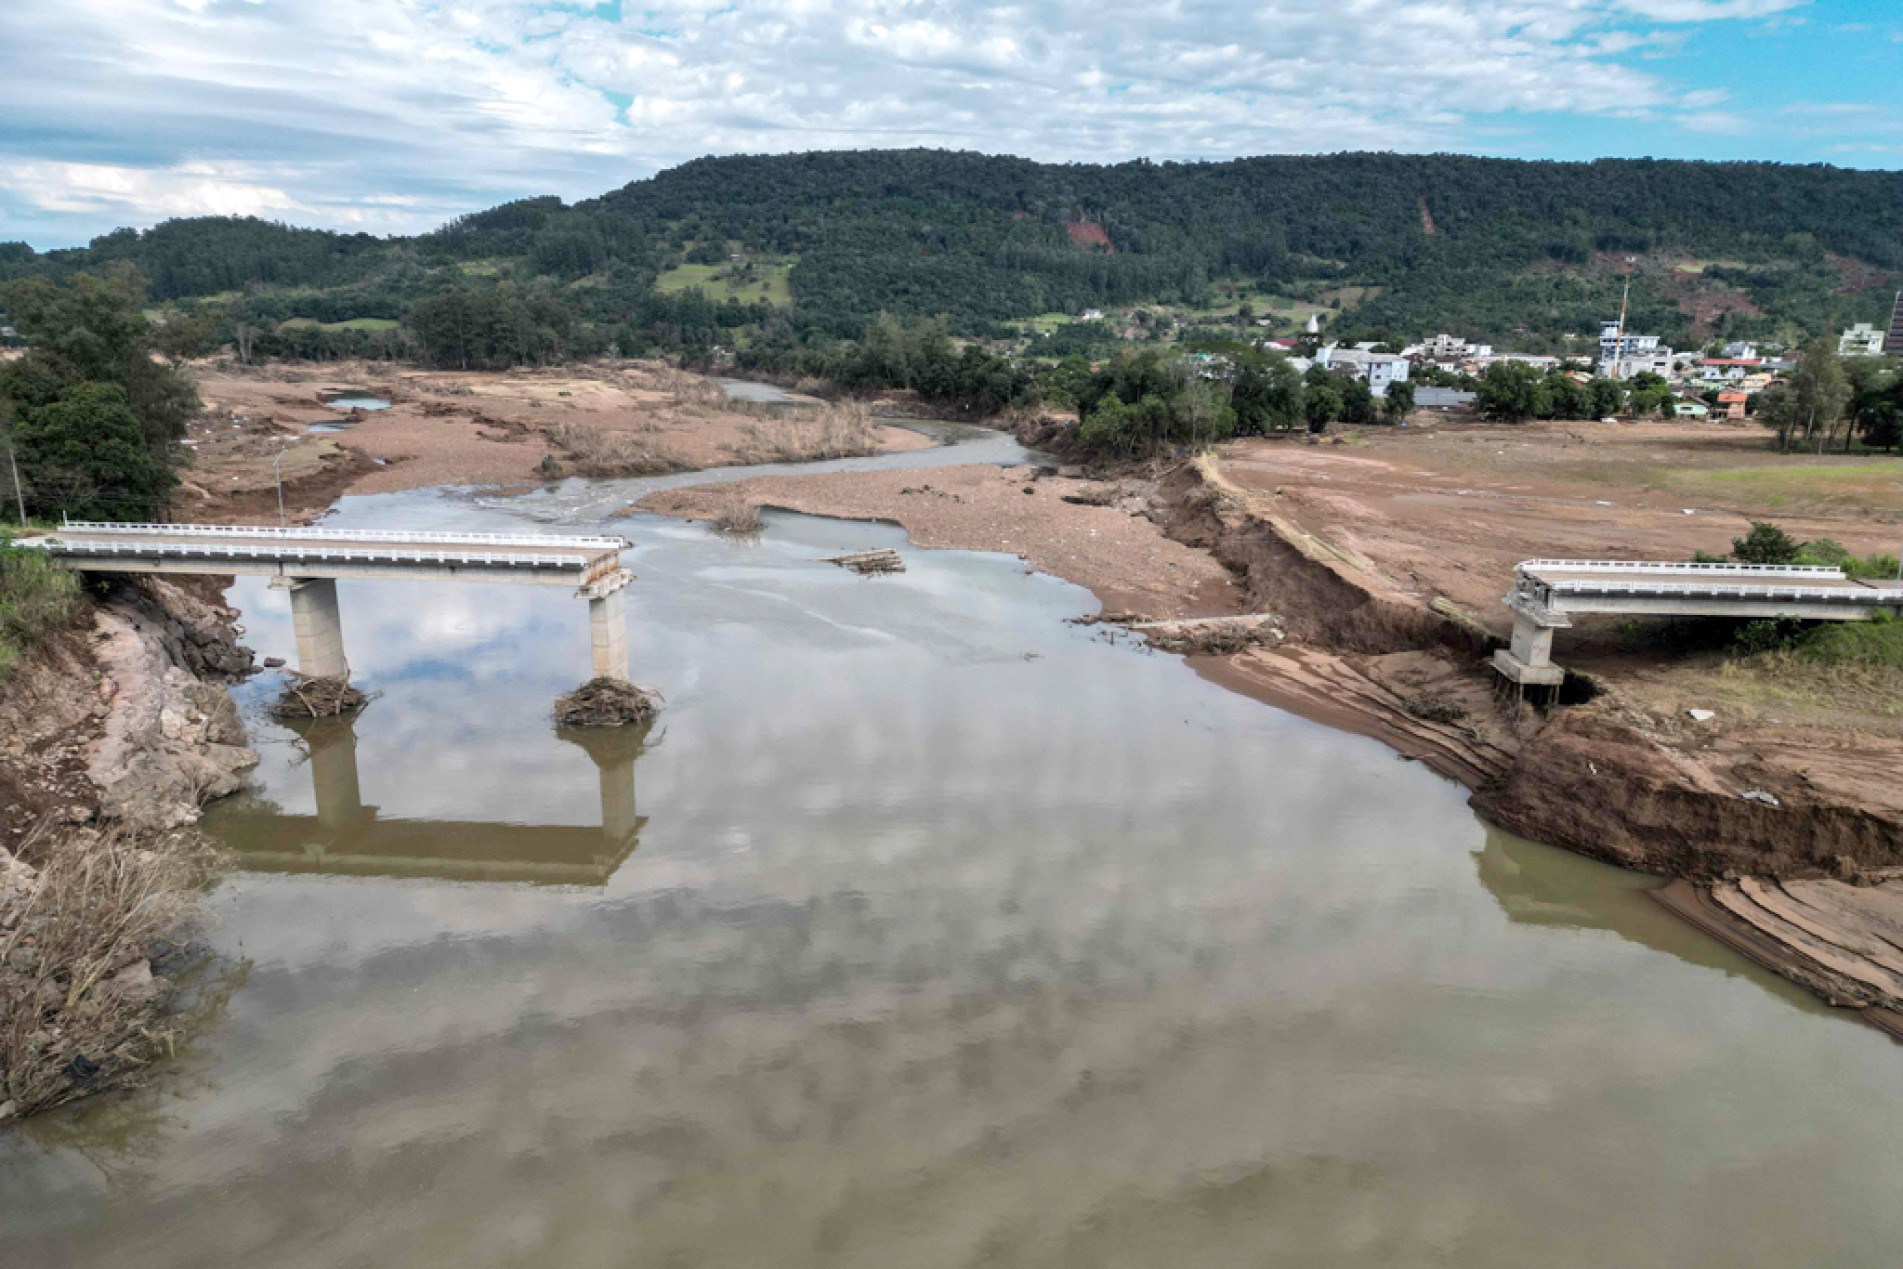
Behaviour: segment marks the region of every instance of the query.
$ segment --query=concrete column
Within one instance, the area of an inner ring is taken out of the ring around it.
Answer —
[[[1513,656],[1526,667],[1538,668],[1551,666],[1551,652],[1554,636],[1553,628],[1540,625],[1527,617],[1516,613],[1511,639],[1511,651]]]
[[[305,676],[317,678],[340,678],[348,675],[349,667],[345,656],[335,579],[291,579],[290,591],[297,651],[298,668]]]
[[[589,605],[594,676],[630,681],[625,589],[617,588],[605,594],[590,597]]]

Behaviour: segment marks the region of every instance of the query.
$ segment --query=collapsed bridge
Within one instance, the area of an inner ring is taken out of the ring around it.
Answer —
[[[1814,566],[1534,559],[1516,566],[1514,587],[1502,600],[1515,616],[1510,646],[1494,653],[1492,665],[1503,680],[1519,687],[1559,688],[1566,672],[1550,660],[1555,632],[1572,627],[1574,615],[1713,616],[1751,619],[1862,620],[1878,612],[1903,610],[1903,584],[1853,579],[1837,568]]]
[[[132,524],[70,521],[51,533],[19,540],[19,545],[38,548],[74,570],[119,573],[265,576],[290,593],[299,672],[314,678],[341,678],[349,675],[336,588],[337,579],[498,582],[573,587],[575,596],[588,600],[595,675],[627,681],[629,677],[625,590],[634,575],[621,566],[621,553],[631,544],[619,537],[512,535],[184,524]]]

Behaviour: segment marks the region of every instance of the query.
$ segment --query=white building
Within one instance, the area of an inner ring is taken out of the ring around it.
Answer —
[[[1598,375],[1617,379],[1626,379],[1644,371],[1668,376],[1671,372],[1674,358],[1673,349],[1660,345],[1660,337],[1653,335],[1634,335],[1626,332],[1620,321],[1602,323],[1599,345]]]
[[[1342,348],[1336,345],[1326,345],[1317,351],[1315,362],[1331,371],[1342,370],[1366,381],[1373,396],[1383,399],[1390,384],[1408,380],[1409,364],[1406,358],[1396,355],[1373,352],[1362,348]]]
[[[1883,356],[1887,332],[1869,323],[1859,323],[1841,333],[1838,348],[1838,355],[1844,357]]]
[[[1471,360],[1481,360],[1493,356],[1493,350],[1490,345],[1473,343],[1463,338],[1442,333],[1418,347],[1418,355],[1437,363],[1455,363]]]

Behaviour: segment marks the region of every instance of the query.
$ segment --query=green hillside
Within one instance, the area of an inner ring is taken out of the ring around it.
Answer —
[[[1403,339],[1443,330],[1525,346],[1550,345],[1614,312],[1625,272],[1633,273],[1633,324],[1679,342],[1724,337],[1798,337],[1884,316],[1903,279],[1903,174],[1761,164],[1612,160],[1581,164],[1373,154],[1259,158],[1212,164],[1055,165],[968,153],[915,150],[700,159],[572,207],[548,197],[509,203],[416,237],[387,239],[295,229],[250,219],[190,219],[106,235],[84,249],[39,254],[22,244],[0,245],[0,278],[135,265],[158,304],[203,311],[221,333],[240,320],[299,339],[298,356],[398,348],[404,336],[455,319],[464,360],[542,360],[613,344],[627,351],[859,336],[876,316],[945,317],[954,335],[1027,336],[1085,310],[1161,306],[1187,323],[1267,316],[1289,324],[1316,313],[1340,331]],[[468,346],[470,323],[488,323],[488,335]]]

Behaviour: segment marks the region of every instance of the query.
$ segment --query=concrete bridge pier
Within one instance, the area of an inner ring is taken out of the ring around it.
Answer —
[[[590,627],[594,677],[610,678],[626,682],[631,681],[626,603],[626,587],[633,575],[623,570],[612,576],[583,588],[579,593],[589,600]]]
[[[272,585],[283,585],[290,593],[298,666],[300,673],[312,678],[343,678],[348,676],[349,668],[344,650],[341,620],[335,580],[327,578],[282,578],[273,580]]]

